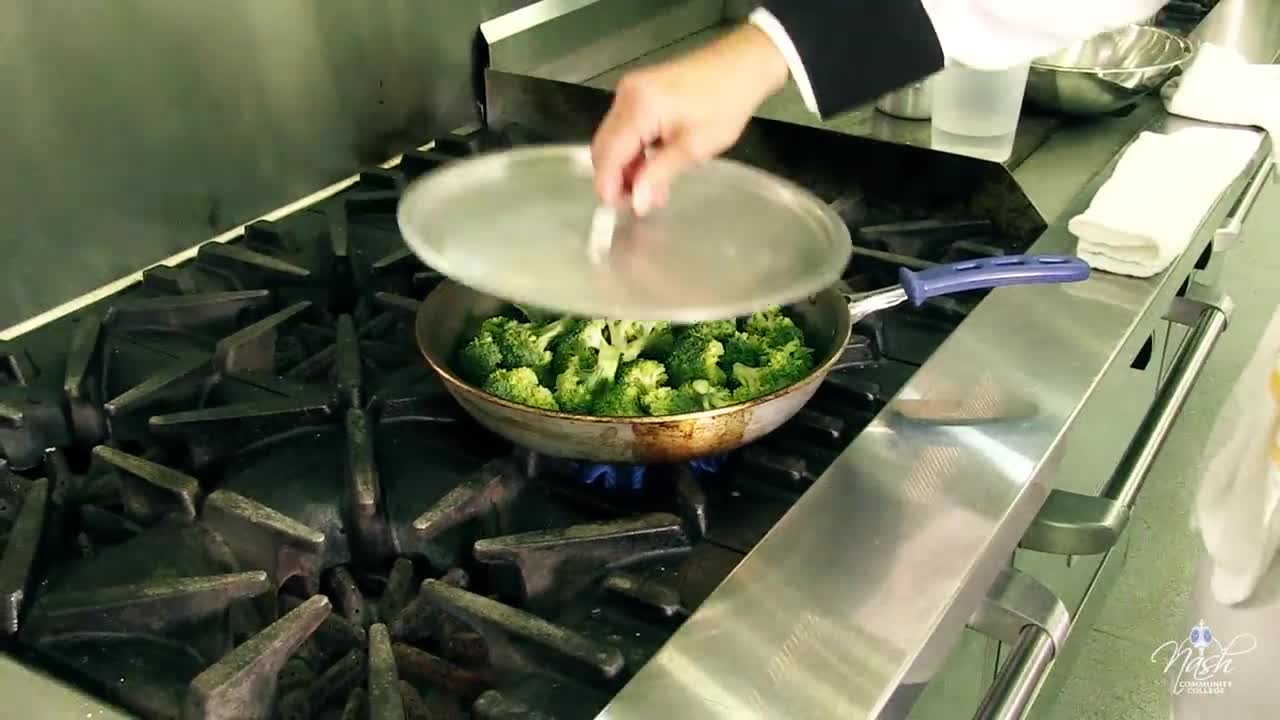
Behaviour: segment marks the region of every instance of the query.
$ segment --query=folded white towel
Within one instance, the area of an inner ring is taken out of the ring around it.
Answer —
[[[1171,92],[1164,93],[1166,109],[1173,114],[1214,123],[1262,127],[1270,134],[1274,142],[1280,135],[1280,65],[1251,64],[1234,51],[1206,43],[1199,48],[1195,58],[1183,76],[1170,83]]]
[[[1148,277],[1160,272],[1184,252],[1202,221],[1214,206],[1221,194],[1244,170],[1261,142],[1261,134],[1253,130],[1205,127],[1189,127],[1167,135],[1144,131],[1124,152],[1109,179],[1102,186],[1085,212],[1069,220],[1068,229],[1079,239],[1077,254],[1097,270],[1138,277]]]

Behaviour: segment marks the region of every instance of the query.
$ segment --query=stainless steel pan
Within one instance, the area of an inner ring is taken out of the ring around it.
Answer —
[[[945,265],[918,272],[901,270],[902,285],[851,297],[831,288],[787,310],[804,331],[809,344],[815,351],[815,369],[806,379],[775,393],[746,403],[702,412],[661,417],[605,418],[540,410],[499,399],[462,380],[450,366],[456,349],[485,320],[510,306],[506,302],[452,282],[443,282],[421,304],[416,321],[416,336],[423,355],[461,406],[485,427],[523,447],[552,456],[598,462],[647,464],[670,463],[725,453],[764,437],[793,416],[810,400],[849,342],[853,323],[870,313],[908,301],[918,305],[930,297],[968,290],[1020,284],[1074,282],[1087,278],[1090,268],[1077,258],[1057,256],[1014,256]]]

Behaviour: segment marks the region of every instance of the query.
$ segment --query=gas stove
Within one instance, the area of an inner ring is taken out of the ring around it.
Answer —
[[[150,269],[134,286],[0,346],[0,628],[4,652],[145,718],[592,718],[739,563],[974,307],[978,295],[883,313],[859,325],[839,364],[811,403],[780,431],[728,457],[671,467],[611,468],[534,455],[485,431],[458,408],[418,355],[411,331],[415,306],[442,278],[407,252],[395,226],[396,202],[405,183],[450,161],[486,149],[533,141],[520,127],[452,135],[405,156],[396,168],[370,170],[338,195],[277,221],[255,223],[230,242],[205,243],[189,262]],[[852,195],[827,195],[853,229],[857,250],[844,283],[850,291],[894,283],[896,269],[1023,250],[983,219],[939,219]]]

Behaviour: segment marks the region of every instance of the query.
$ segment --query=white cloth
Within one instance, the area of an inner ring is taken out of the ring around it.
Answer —
[[[1250,64],[1236,52],[1211,44],[1205,44],[1200,47],[1194,60],[1182,77],[1177,79],[1177,88],[1167,100],[1166,109],[1173,114],[1214,123],[1257,126],[1267,131],[1273,139],[1280,137],[1280,65]]]
[[[944,55],[971,67],[982,69],[1000,69],[1013,67],[1053,52],[1102,31],[1138,21],[1155,14],[1168,0],[1081,0],[1065,3],[1060,0],[920,0],[933,25]],[[807,110],[818,115],[816,98],[801,58],[782,24],[764,8],[756,8],[747,20],[767,35],[783,56]],[[840,42],[837,31],[832,42]]]
[[[1078,239],[1077,255],[1097,270],[1138,277],[1148,277],[1163,270],[1184,252],[1197,229],[1227,187],[1243,172],[1262,139],[1255,130],[1205,127],[1189,127],[1167,135],[1144,131],[1124,152],[1112,174],[1096,194],[1086,211],[1070,220],[1067,227]]]

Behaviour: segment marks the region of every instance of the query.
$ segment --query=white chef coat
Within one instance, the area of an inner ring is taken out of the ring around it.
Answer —
[[[1280,542],[1280,313],[1277,309],[1219,414],[1208,439],[1193,516],[1206,547],[1192,588],[1183,630],[1207,626],[1213,639],[1202,651],[1176,656],[1166,647],[1153,658],[1165,667],[1171,690],[1170,705],[1173,720],[1272,720],[1280,716],[1280,689],[1271,683],[1280,657],[1280,564],[1275,561]],[[1187,642],[1177,649],[1186,652]]]
[[[1057,51],[1075,42],[1103,31],[1148,18],[1166,4],[1166,0],[921,0],[946,57],[978,69],[999,69],[1014,66]],[[763,7],[750,13],[748,21],[767,35],[782,54],[807,108],[817,115],[818,103],[799,54],[781,23]],[[884,0],[896,2],[912,0]]]

